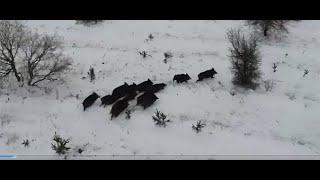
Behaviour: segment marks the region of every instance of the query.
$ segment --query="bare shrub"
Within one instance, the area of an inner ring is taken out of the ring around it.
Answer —
[[[201,132],[202,128],[203,128],[207,125],[205,123],[200,120],[196,122],[197,123],[192,125],[192,129],[197,133]]]
[[[260,77],[260,72],[259,68],[260,64],[260,54],[258,48],[258,43],[257,45],[258,40],[253,34],[248,38],[242,33],[240,29],[232,29],[227,32],[227,37],[230,42],[232,46],[229,50],[230,51],[230,55],[232,66],[231,70],[234,75],[233,82],[235,85],[239,85],[245,87],[254,88],[258,85],[257,81]]]
[[[66,154],[70,149],[71,148],[66,146],[70,141],[70,139],[64,139],[60,136],[56,134],[56,131],[55,134],[53,138],[54,143],[51,144],[52,149],[59,155]]]
[[[160,111],[158,110],[157,109],[154,116],[152,116],[152,117],[154,121],[156,124],[157,125],[161,127],[162,125],[162,127],[166,127],[168,122],[169,122],[171,121],[167,119],[167,115],[166,115]]]

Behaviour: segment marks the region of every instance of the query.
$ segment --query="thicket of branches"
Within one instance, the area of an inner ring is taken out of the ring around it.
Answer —
[[[62,54],[62,42],[59,36],[55,35],[49,35],[34,33],[31,31],[19,21],[2,20],[0,23],[0,79],[5,78],[13,74],[18,83],[19,82],[23,84],[26,79],[27,85],[34,86],[43,81],[51,81],[58,80],[63,72],[66,71],[71,64],[71,60]]]
[[[264,37],[268,37],[272,35],[278,36],[284,33],[288,33],[287,25],[289,21],[287,20],[247,20],[247,24],[252,27],[256,30],[262,33]]]
[[[14,75],[18,82],[22,81],[22,76],[20,72],[18,72],[17,65],[17,61],[19,61],[18,57],[19,53],[26,42],[26,31],[24,25],[20,23],[17,21],[8,21],[2,20],[4,21],[0,21],[0,78],[4,78],[8,76],[12,73]]]
[[[260,77],[260,72],[259,68],[260,62],[260,56],[258,48],[258,39],[253,34],[247,37],[242,33],[240,29],[232,29],[227,32],[227,37],[230,42],[232,46],[229,50],[230,51],[230,55],[232,66],[231,70],[234,75],[233,82],[235,85],[239,85],[245,87],[253,88],[257,86],[257,81]]]

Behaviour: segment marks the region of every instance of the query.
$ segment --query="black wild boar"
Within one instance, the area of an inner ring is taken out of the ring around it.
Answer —
[[[199,74],[198,77],[197,83],[198,81],[202,81],[203,79],[210,78],[214,78],[214,75],[218,73],[213,69],[215,68],[210,69],[212,70],[208,70]]]
[[[93,93],[84,100],[82,104],[83,104],[84,111],[89,107],[93,105],[96,100],[100,97],[97,93],[93,92],[95,93]]]
[[[133,91],[129,93],[125,96],[124,100],[129,101],[135,99],[136,95],[137,97],[137,92],[135,91]]]
[[[121,113],[122,112],[129,106],[129,104],[127,100],[123,99],[124,100],[120,100],[113,105],[110,114],[111,112],[111,119],[113,119],[113,117],[118,117]]]
[[[101,98],[101,105],[99,106],[102,106],[107,107],[105,106],[110,105],[117,101],[118,98],[112,95],[108,95]]]
[[[129,86],[127,83],[124,83],[124,85],[122,85],[114,89],[112,93],[112,96],[116,97],[118,99],[125,96],[127,93],[126,93]]]
[[[141,88],[141,92],[145,92],[146,94],[146,92],[151,93],[156,93],[157,91],[157,89],[152,85],[148,85],[142,89]]]
[[[134,82],[132,85],[128,86],[126,90],[126,94],[124,99],[128,101],[135,99],[136,95],[137,97],[137,91],[136,93],[137,89],[137,86]]]
[[[144,92],[152,93],[156,93],[163,89],[165,89],[163,88],[167,85],[163,83],[159,83],[161,84],[156,84],[146,87],[145,91]]]
[[[144,93],[144,94],[138,97],[137,101],[137,105],[139,105],[143,107],[145,109],[151,106],[158,98],[155,94],[151,93]]]
[[[167,85],[164,83],[160,83],[158,84],[154,84],[153,86],[159,91],[164,89]]]
[[[179,75],[175,75],[173,79],[173,81],[177,81],[177,83],[181,83],[186,82],[191,79],[189,75],[187,74],[177,74]]]
[[[154,84],[153,83],[149,78],[148,80],[137,85],[137,91],[142,92],[144,92],[147,87]]]
[[[130,94],[137,91],[137,86],[134,82],[132,85],[128,86],[127,91],[126,89],[127,94]]]

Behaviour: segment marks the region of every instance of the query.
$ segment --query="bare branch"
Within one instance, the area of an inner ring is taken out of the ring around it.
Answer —
[[[27,46],[23,48],[25,58],[24,58],[27,65],[28,81],[28,85],[35,86],[39,83],[46,80],[49,81],[53,81],[58,79],[57,75],[61,74],[63,71],[67,70],[69,65],[71,64],[69,59],[63,56],[59,51],[62,49],[61,44],[62,44],[59,37],[55,35],[54,36],[34,34],[28,38]]]

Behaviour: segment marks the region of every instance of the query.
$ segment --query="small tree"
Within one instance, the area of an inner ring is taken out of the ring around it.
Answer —
[[[289,20],[247,20],[247,24],[257,30],[261,32],[263,32],[264,37],[267,37],[271,35],[271,33],[288,33],[288,30],[286,26],[288,21]]]
[[[233,82],[235,85],[239,85],[245,87],[253,88],[257,85],[256,80],[260,78],[260,72],[259,68],[260,62],[260,55],[258,49],[258,43],[257,45],[258,40],[255,36],[251,35],[248,39],[243,35],[240,29],[236,30],[232,29],[227,32],[227,37],[230,42],[232,46],[229,50],[230,50],[230,55],[232,66],[232,71],[234,75]]]

